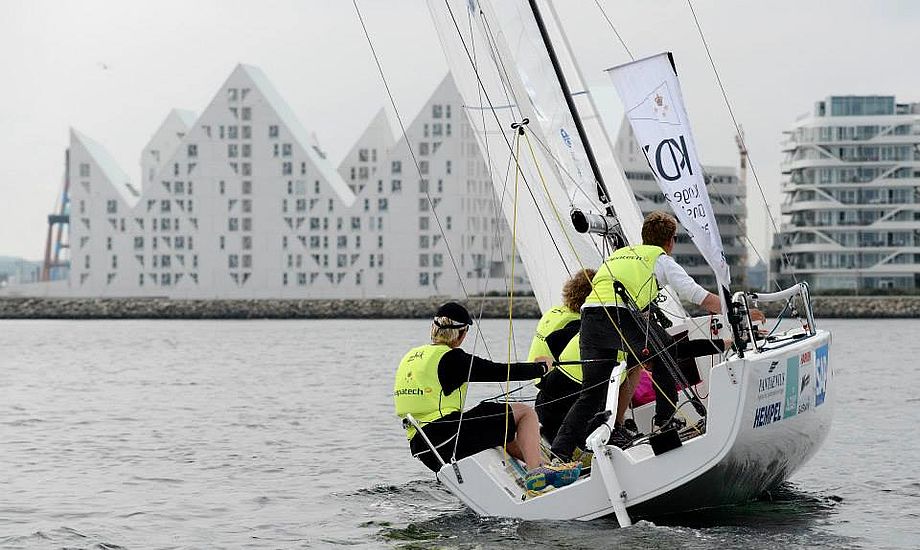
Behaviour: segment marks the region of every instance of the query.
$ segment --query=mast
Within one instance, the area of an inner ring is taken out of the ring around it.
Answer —
[[[583,146],[597,186],[597,192],[600,200],[606,206],[607,214],[616,220],[616,215],[610,202],[609,193],[605,184],[598,164],[570,90],[545,24],[536,0],[528,0],[537,26],[562,92],[564,99],[572,117],[580,140]],[[613,236],[617,247],[627,244],[626,240],[617,221]]]

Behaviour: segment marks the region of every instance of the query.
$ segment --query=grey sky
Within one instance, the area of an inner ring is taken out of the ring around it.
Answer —
[[[79,2],[36,0],[4,0],[0,6],[0,129],[0,255],[42,256],[47,216],[60,190],[69,126],[73,126],[106,146],[127,173],[138,180],[140,150],[172,107],[202,111],[238,61],[261,66],[309,131],[314,131],[336,164],[387,100],[350,0],[282,0],[247,2],[232,0],[83,0]],[[905,1],[697,1],[693,3],[739,121],[744,126],[754,166],[777,215],[781,131],[824,96],[831,94],[895,94],[900,101],[920,101],[920,75],[913,63],[919,44],[920,3]],[[685,0],[600,0],[628,46],[638,58],[668,49],[675,54],[687,104],[704,164],[736,164],[732,125]],[[358,0],[403,116],[412,117],[447,70],[423,0]],[[602,69],[629,60],[592,0],[556,0],[591,85],[610,88]],[[763,253],[766,225],[759,190],[749,190],[749,236]]]

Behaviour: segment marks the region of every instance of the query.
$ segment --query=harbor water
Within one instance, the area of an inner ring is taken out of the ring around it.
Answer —
[[[427,340],[428,324],[423,320],[295,321],[0,321],[0,548],[429,548],[915,548],[920,547],[920,393],[917,389],[920,320],[828,320],[819,324],[835,333],[830,361],[835,373],[836,410],[833,430],[818,454],[785,485],[758,502],[618,529],[613,518],[586,522],[538,522],[476,517],[435,481],[433,475],[409,456],[404,434],[392,412],[392,376],[404,351]],[[486,343],[469,341],[463,347],[503,360],[511,349],[524,356],[536,321],[517,321],[511,338],[507,321],[483,321]],[[478,388],[480,398],[500,393],[497,383]]]

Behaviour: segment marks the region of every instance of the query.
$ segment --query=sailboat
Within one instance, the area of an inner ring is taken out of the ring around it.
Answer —
[[[587,520],[613,514],[624,527],[635,518],[745,502],[788,479],[817,451],[830,429],[835,384],[828,357],[832,335],[815,327],[807,285],[799,284],[770,293],[730,292],[729,272],[684,108],[673,57],[667,52],[609,70],[637,137],[669,204],[715,273],[723,303],[723,316],[691,317],[665,288],[662,308],[672,323],[671,332],[686,332],[690,338],[705,338],[729,330],[736,344],[730,353],[696,359],[702,382],[685,393],[679,408],[696,426],[695,432],[663,447],[648,441],[622,449],[607,444],[613,419],[590,434],[586,443],[594,453],[591,471],[572,484],[534,496],[525,491],[502,449],[492,449],[443,465],[436,478],[478,515],[528,519]],[[428,0],[429,8],[497,194],[541,310],[551,308],[569,274],[585,267],[597,267],[613,249],[640,242],[641,215],[630,187],[613,159],[611,143],[592,94],[583,90],[585,82],[551,0]],[[802,325],[764,337],[750,315],[757,303],[782,300],[795,307]],[[615,411],[622,363],[611,378],[606,409]],[[638,426],[651,426],[652,404],[633,410]],[[574,92],[570,82],[583,88]]]

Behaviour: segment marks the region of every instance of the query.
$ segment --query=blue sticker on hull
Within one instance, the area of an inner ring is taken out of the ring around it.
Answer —
[[[816,371],[815,406],[819,406],[824,403],[826,397],[828,369],[828,345],[824,345],[816,350],[816,364],[815,362]]]

